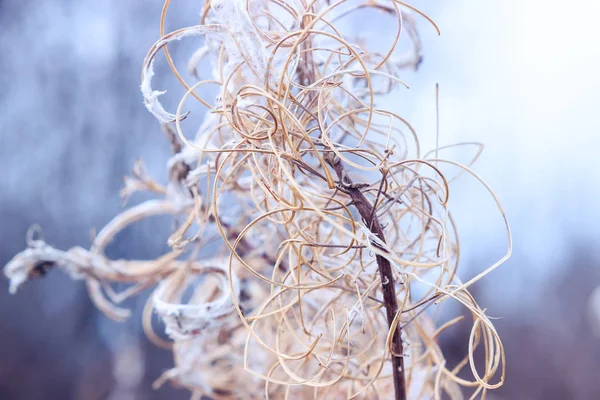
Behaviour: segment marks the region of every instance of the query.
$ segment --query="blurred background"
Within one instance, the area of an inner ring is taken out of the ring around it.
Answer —
[[[583,0],[566,2],[534,0],[474,1],[413,0],[442,28],[441,38],[423,21],[419,22],[425,57],[419,71],[403,77],[412,88],[387,104],[412,123],[428,149],[434,147],[436,131],[435,84],[440,83],[440,145],[474,140],[487,146],[474,169],[495,189],[510,219],[515,244],[512,259],[473,288],[495,321],[507,353],[507,384],[490,395],[489,399],[600,399],[600,288],[600,215],[600,167],[596,166],[600,131],[600,64],[599,27],[600,3]],[[90,246],[91,228],[100,228],[122,209],[119,192],[136,159],[142,159],[150,175],[166,181],[165,164],[171,152],[168,142],[143,104],[139,88],[140,65],[147,50],[159,36],[158,23],[162,2],[156,0],[83,2],[68,0],[0,0],[0,257],[0,266],[24,248],[27,228],[39,223],[49,244],[61,249]],[[143,337],[139,317],[119,325],[100,314],[89,301],[84,285],[56,272],[24,286],[16,296],[9,296],[7,280],[0,279],[0,399],[186,399],[190,393],[167,386],[153,392],[150,384],[172,364],[171,353],[156,348]],[[501,219],[491,199],[474,180],[465,177],[456,184],[450,203],[462,237],[462,278],[466,280],[499,259],[507,248]],[[164,252],[170,222],[158,219],[136,225],[120,234],[106,252],[112,258],[152,258]],[[169,8],[167,31],[196,23],[201,6],[197,1],[178,0]],[[454,331],[443,340],[451,363],[467,353],[467,332]],[[165,104],[173,106],[183,93],[161,63],[154,86],[169,89]],[[197,43],[192,40],[173,45],[174,56],[184,60]],[[385,21],[376,25],[360,24],[365,36],[382,35]],[[143,298],[126,305],[140,312]]]

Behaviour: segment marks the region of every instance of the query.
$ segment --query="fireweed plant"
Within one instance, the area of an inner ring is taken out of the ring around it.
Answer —
[[[439,147],[423,154],[415,130],[396,112],[377,107],[377,101],[406,87],[398,77],[404,69],[416,69],[423,57],[414,18],[423,18],[437,31],[437,25],[422,12],[401,1],[214,0],[204,4],[199,24],[165,33],[164,24],[170,1],[165,1],[160,22],[161,38],[150,48],[143,62],[141,85],[144,102],[169,138],[174,153],[168,164],[168,183],[165,187],[147,175],[139,162],[121,193],[126,198],[139,191],[153,192],[155,198],[126,209],[97,233],[89,250],[78,247],[62,252],[30,234],[27,248],[4,267],[13,294],[21,284],[55,266],[86,283],[92,302],[111,319],[125,320],[131,313],[118,304],[148,288],[154,288],[143,313],[144,330],[151,341],[174,352],[174,367],[157,380],[156,387],[167,381],[188,388],[195,399],[206,396],[216,399],[340,399],[345,398],[392,399],[463,398],[463,390],[473,398],[485,398],[487,391],[501,386],[504,379],[504,350],[492,322],[467,289],[508,258],[511,250],[510,229],[495,194],[469,167],[437,156],[446,147]],[[461,175],[471,175],[489,191],[506,224],[509,246],[505,257],[464,283],[458,276],[459,244],[454,221],[449,211],[449,182]],[[171,251],[152,261],[107,259],[103,251],[116,234],[132,223],[161,214],[172,215],[181,222],[168,240]],[[447,300],[455,301],[473,315],[467,355],[455,366],[447,365],[437,339],[444,330],[462,321],[462,316],[436,325],[429,308]],[[371,9],[396,22],[396,30],[385,33],[388,49],[372,51],[364,38],[344,32],[344,18]],[[173,114],[165,110],[158,100],[163,93],[152,88],[153,64],[161,51],[186,92]],[[196,83],[187,83],[176,68],[166,46],[172,41],[201,36],[204,42],[191,58],[188,68]],[[206,115],[193,140],[181,127],[188,110]],[[155,332],[151,322],[154,313],[163,321],[168,341]],[[218,87],[218,95],[211,101],[200,94],[206,86]],[[115,292],[114,283],[128,284],[125,291]],[[210,61],[210,69],[198,67],[201,61]],[[476,159],[482,146],[467,142],[476,149]]]

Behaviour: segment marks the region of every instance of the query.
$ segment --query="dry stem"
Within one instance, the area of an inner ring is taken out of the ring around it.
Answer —
[[[335,171],[345,192],[351,197],[352,201],[362,218],[364,223],[370,230],[374,234],[385,244],[385,236],[380,221],[376,214],[375,209],[360,189],[356,188],[346,169],[339,158],[329,156],[327,159],[329,164]],[[392,329],[394,320],[398,311],[398,305],[392,268],[388,259],[381,255],[377,254],[376,260],[381,280],[381,285],[385,310],[389,327]],[[398,325],[392,339],[393,346],[391,350],[392,362],[392,373],[394,385],[395,400],[406,400],[406,385],[404,367],[402,335],[400,325]]]

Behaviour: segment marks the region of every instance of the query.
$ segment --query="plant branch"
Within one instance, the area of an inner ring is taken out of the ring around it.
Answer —
[[[345,191],[351,198],[354,205],[363,219],[364,223],[370,230],[374,234],[383,242],[385,242],[385,238],[382,226],[374,210],[374,208],[364,194],[353,182],[339,159],[334,155],[329,155],[326,159],[331,166],[335,171]],[[391,264],[388,259],[376,254],[376,260],[382,284],[382,290],[385,310],[390,328],[398,310],[398,306]],[[392,373],[396,400],[406,400],[406,388],[404,371],[403,346],[400,327],[398,327],[392,338],[392,365],[393,369]]]

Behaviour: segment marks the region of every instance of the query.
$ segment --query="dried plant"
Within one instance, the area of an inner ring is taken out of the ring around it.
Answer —
[[[153,192],[157,197],[123,211],[97,234],[90,249],[58,250],[31,235],[28,249],[17,255],[5,268],[13,292],[28,280],[55,266],[86,283],[92,300],[108,317],[121,321],[131,314],[117,304],[149,287],[155,287],[142,316],[148,339],[174,352],[175,366],[155,383],[169,381],[188,388],[196,399],[203,395],[218,399],[285,398],[376,398],[389,399],[463,398],[462,387],[470,388],[472,398],[485,397],[487,391],[501,386],[504,379],[504,350],[492,322],[467,289],[510,256],[510,239],[506,256],[465,283],[458,278],[459,244],[453,219],[448,209],[449,187],[448,166],[474,177],[497,199],[491,190],[468,166],[437,157],[443,146],[422,155],[416,132],[399,114],[376,106],[377,100],[406,86],[398,77],[404,69],[416,69],[421,61],[421,46],[414,18],[422,18],[438,28],[424,13],[400,1],[354,1],[218,0],[205,3],[199,24],[165,34],[164,25],[170,0],[162,7],[161,38],[151,47],[143,63],[141,87],[145,104],[168,136],[174,153],[168,164],[168,183],[165,187],[147,175],[141,163],[135,166],[132,178],[127,176],[122,194],[126,198],[139,191]],[[182,222],[169,238],[170,252],[152,261],[110,260],[103,251],[120,230],[133,223],[158,214],[171,214]],[[438,342],[439,333],[462,320],[460,316],[436,327],[427,308],[451,299],[468,309],[473,319],[468,355],[457,366],[447,366]],[[396,31],[384,37],[391,45],[384,51],[371,50],[374,44],[344,31],[343,18],[372,9],[397,22]],[[173,114],[165,110],[159,100],[163,93],[152,89],[153,63],[161,50],[186,92]],[[203,36],[203,44],[190,59],[189,71],[198,81],[190,86],[179,73],[166,47],[170,42],[193,36]],[[194,139],[188,139],[182,124],[193,97],[195,113],[205,111],[205,118]],[[160,337],[150,325],[153,312],[162,319],[171,342]],[[198,93],[207,85],[219,87],[219,95],[211,102]],[[209,60],[211,77],[205,77],[198,63]],[[129,283],[127,290],[117,293],[110,284]],[[475,349],[482,348],[482,363],[475,363]],[[471,369],[471,380],[461,371]]]

